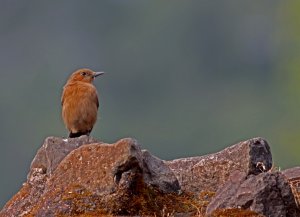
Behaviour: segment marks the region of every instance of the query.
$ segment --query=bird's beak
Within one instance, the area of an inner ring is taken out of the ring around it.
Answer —
[[[105,74],[105,72],[95,72],[93,77],[95,77]]]

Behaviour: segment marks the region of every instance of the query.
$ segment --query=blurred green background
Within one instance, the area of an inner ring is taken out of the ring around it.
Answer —
[[[281,1],[277,0],[187,1],[176,0],[170,1],[119,0],[99,1],[94,0],[84,1],[75,0],[55,1],[32,1],[1,0],[0,5],[0,130],[1,134],[0,171],[0,208],[19,189],[26,178],[30,164],[37,150],[47,136],[66,136],[67,134],[60,116],[60,98],[63,86],[69,74],[77,68],[88,67],[94,70],[103,70],[109,73],[94,82],[100,94],[100,117],[91,135],[106,142],[113,142],[124,137],[135,137],[143,147],[162,159],[171,159],[189,156],[202,155],[218,151],[239,141],[258,136],[266,138],[270,143],[276,166],[283,168],[300,165],[300,12],[300,1]]]

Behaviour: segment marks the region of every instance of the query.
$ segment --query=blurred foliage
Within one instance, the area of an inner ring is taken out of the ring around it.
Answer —
[[[94,82],[100,93],[100,116],[92,135],[107,142],[113,142],[122,137],[136,137],[143,147],[161,158],[166,159],[204,154],[217,151],[233,143],[253,137],[262,136],[270,142],[276,166],[284,168],[299,164],[300,134],[300,116],[298,110],[300,103],[300,60],[299,2],[271,0],[259,1],[186,1],[174,0],[171,4],[166,1],[113,0],[109,1],[43,1],[29,0],[25,2],[14,0],[2,0],[0,10],[0,63],[1,67],[0,92],[0,118],[1,142],[0,171],[2,175],[0,193],[0,205],[4,204],[19,188],[24,181],[31,161],[46,136],[66,136],[67,134],[60,117],[60,96],[63,85],[71,72],[80,67],[108,71],[106,75]]]

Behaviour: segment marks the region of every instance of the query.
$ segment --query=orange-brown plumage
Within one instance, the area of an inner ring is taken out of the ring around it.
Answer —
[[[92,83],[95,77],[103,74],[103,72],[95,72],[89,69],[79,69],[72,74],[64,87],[62,96],[61,100],[62,106],[62,117],[67,129],[69,130],[69,138],[76,137],[83,135],[89,135],[97,119],[97,112],[99,105],[98,96],[97,91],[95,87]]]

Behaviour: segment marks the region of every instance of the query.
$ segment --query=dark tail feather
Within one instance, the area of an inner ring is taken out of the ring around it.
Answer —
[[[80,136],[85,135],[89,136],[90,132],[91,131],[87,132],[78,132],[74,133],[70,132],[69,134],[69,138],[73,138],[80,137]]]

